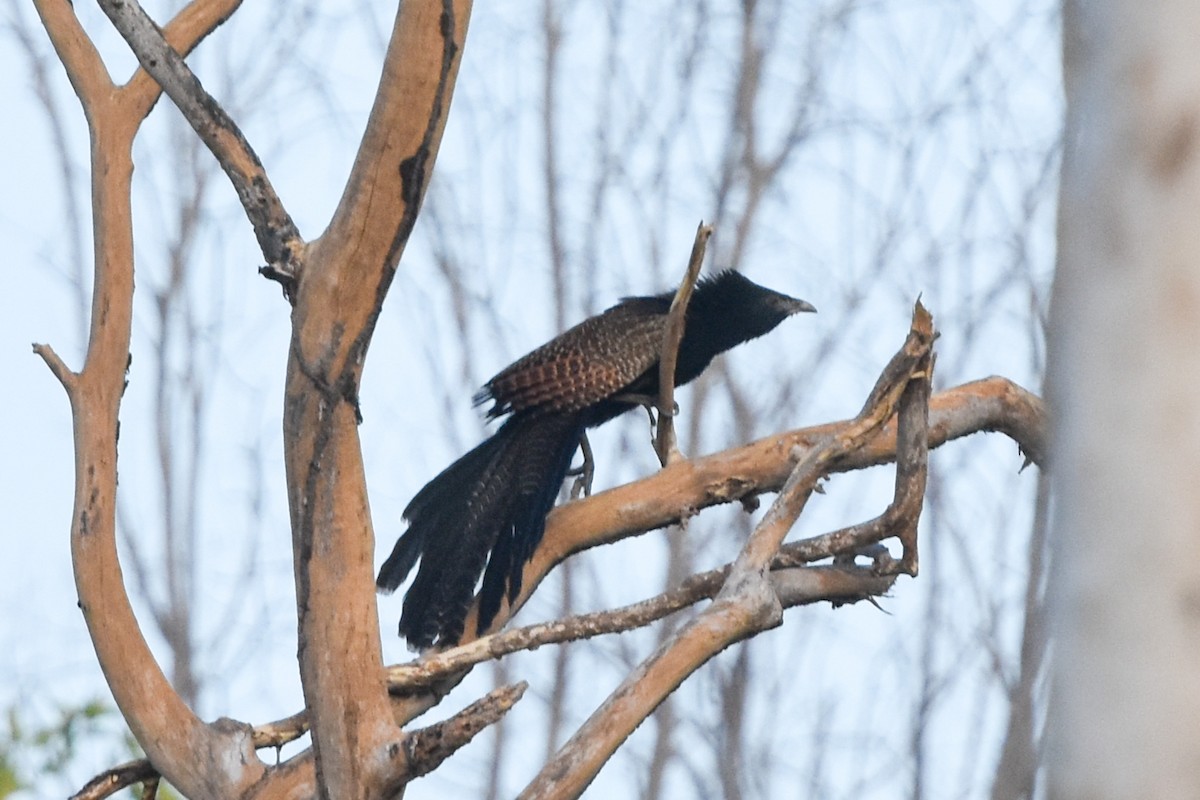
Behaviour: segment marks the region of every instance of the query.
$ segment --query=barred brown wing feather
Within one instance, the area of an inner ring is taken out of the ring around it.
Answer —
[[[660,313],[646,314],[645,299],[627,301],[583,322],[504,369],[486,384],[480,398],[496,401],[488,416],[530,409],[559,412],[580,410],[620,393],[642,374],[656,364],[666,322],[665,305]]]

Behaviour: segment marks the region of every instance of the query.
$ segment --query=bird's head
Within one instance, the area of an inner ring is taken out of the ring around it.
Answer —
[[[725,330],[731,339],[724,349],[763,335],[772,330],[785,319],[797,313],[816,312],[816,308],[810,303],[759,285],[734,270],[727,270],[699,280],[689,311],[689,325],[693,317],[704,320],[703,324],[718,330]]]
[[[769,332],[785,319],[800,312],[815,312],[816,308],[809,303],[758,285],[734,270],[727,270],[699,280],[689,305],[677,370],[677,381],[681,384],[691,380],[700,374],[716,355]]]

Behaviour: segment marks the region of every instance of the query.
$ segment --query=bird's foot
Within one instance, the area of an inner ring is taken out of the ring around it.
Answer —
[[[583,463],[578,467],[570,470],[567,474],[577,476],[572,488],[570,494],[572,500],[590,496],[594,474],[594,457],[585,431],[580,440],[580,446],[583,456]]]

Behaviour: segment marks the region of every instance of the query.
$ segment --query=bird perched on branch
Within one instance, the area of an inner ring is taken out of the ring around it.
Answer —
[[[659,357],[674,291],[657,295],[626,298],[606,311],[579,324],[510,365],[490,380],[475,397],[477,405],[491,401],[488,418],[508,417],[498,430],[488,439],[450,465],[418,492],[403,513],[409,525],[380,569],[376,586],[385,593],[397,589],[420,558],[420,567],[404,601],[398,632],[417,648],[457,643],[480,574],[478,627],[481,632],[490,625],[506,595],[510,603],[519,595],[523,568],[542,538],[546,520],[586,430],[604,423],[656,396],[659,390]],[[687,311],[675,372],[676,386],[697,378],[717,354],[765,334],[794,313],[816,311],[811,305],[758,285],[733,270],[699,280]]]

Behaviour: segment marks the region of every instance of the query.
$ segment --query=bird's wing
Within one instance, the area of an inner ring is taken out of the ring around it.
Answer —
[[[476,399],[479,403],[494,399],[495,404],[487,414],[492,417],[527,409],[561,412],[580,410],[620,393],[657,362],[665,327],[667,305],[657,298],[633,298],[579,324],[510,365],[490,380]]]

